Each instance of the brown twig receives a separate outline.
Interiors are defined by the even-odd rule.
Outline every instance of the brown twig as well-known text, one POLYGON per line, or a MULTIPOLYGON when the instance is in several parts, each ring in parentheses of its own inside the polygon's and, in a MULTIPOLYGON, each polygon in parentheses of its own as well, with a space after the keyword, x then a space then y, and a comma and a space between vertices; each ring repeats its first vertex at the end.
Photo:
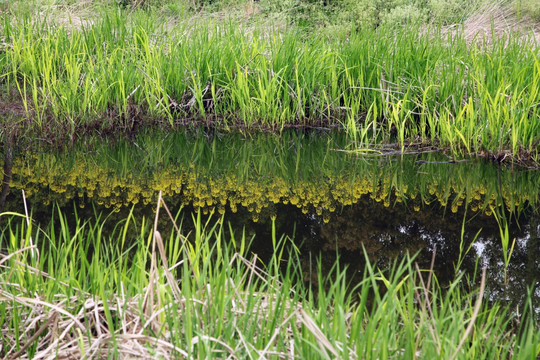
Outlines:
POLYGON ((454 353, 450 358, 451 360, 456 359, 459 352, 473 329, 475 321, 479 314, 482 302, 485 287, 486 271, 485 265, 482 270, 482 274, 480 288, 478 296, 474 310, 468 326, 459 344, 454 353))
POLYGON ((34 334, 19 350, 10 357, 10 359, 16 359, 22 355, 32 344, 49 326, 55 322, 58 317, 58 312, 54 311, 50 318, 34 333, 34 334))

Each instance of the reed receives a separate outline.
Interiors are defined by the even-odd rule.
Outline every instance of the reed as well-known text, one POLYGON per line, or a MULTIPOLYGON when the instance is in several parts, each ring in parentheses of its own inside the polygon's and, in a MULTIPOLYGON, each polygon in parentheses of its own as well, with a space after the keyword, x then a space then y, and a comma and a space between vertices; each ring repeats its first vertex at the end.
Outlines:
POLYGON ((396 142, 401 150, 410 144, 420 141, 447 148, 456 156, 484 152, 538 160, 540 125, 538 108, 540 73, 539 51, 533 42, 511 34, 484 44, 468 44, 463 34, 445 35, 439 28, 423 29, 413 26, 402 32, 364 29, 330 38, 324 35, 299 33, 296 29, 271 29, 256 25, 248 29, 236 21, 222 22, 200 21, 196 26, 181 22, 173 27, 163 25, 154 12, 137 11, 129 16, 121 11, 109 11, 91 24, 76 26, 56 26, 23 14, 15 20, 4 16, 2 30, 7 45, 0 55, 0 72, 5 89, 15 89, 27 112, 34 134, 44 128, 63 128, 71 138, 78 129, 131 129, 142 120, 146 124, 164 123, 173 128, 180 124, 196 124, 202 122, 216 127, 251 129, 259 128, 280 130, 286 127, 309 126, 339 126, 345 128, 353 140, 365 143, 396 142))
POLYGON ((2 256, 0 260, 0 324, 3 347, 2 356, 40 359, 50 356, 88 357, 134 355, 141 356, 213 358, 233 357, 332 358, 399 358, 416 356, 434 358, 505 358, 530 359, 540 353, 540 333, 528 308, 521 316, 498 304, 488 304, 489 294, 484 293, 485 272, 481 277, 481 289, 476 289, 477 279, 459 276, 444 290, 430 269, 418 269, 413 257, 406 256, 384 272, 367 263, 362 281, 354 286, 348 283, 345 269, 336 264, 330 273, 323 275, 320 268, 313 270, 317 283, 309 287, 299 280, 302 272, 294 249, 290 251, 290 239, 273 237, 274 256, 264 265, 249 255, 249 240, 242 235, 229 232, 221 220, 202 220, 200 213, 192 216, 195 232, 184 235, 179 214, 173 218, 159 196, 154 222, 129 215, 107 232, 107 217, 97 213, 94 220, 83 221, 58 211, 50 225, 45 227, 35 226, 22 215, 7 213, 1 215, 6 224, 0 233, 2 256), (162 239, 160 232, 167 223, 171 224, 171 238, 162 239), (519 331, 512 330, 511 324, 521 320, 519 331))

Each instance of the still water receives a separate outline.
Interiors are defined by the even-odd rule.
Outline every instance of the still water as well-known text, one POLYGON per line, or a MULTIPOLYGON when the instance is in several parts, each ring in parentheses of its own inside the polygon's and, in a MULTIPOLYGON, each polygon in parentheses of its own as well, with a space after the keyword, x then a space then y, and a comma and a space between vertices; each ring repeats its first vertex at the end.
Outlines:
POLYGON ((459 272, 473 275, 478 267, 488 266, 487 294, 490 300, 520 304, 529 290, 533 292, 534 308, 540 309, 540 171, 502 167, 476 160, 453 162, 445 155, 428 149, 405 155, 391 156, 384 150, 363 155, 347 150, 347 140, 339 134, 320 133, 309 135, 288 132, 278 137, 261 134, 252 136, 184 133, 173 134, 149 134, 132 139, 82 145, 68 151, 11 152, 6 148, 2 154, 5 183, 0 201, 4 211, 24 212, 23 189, 34 220, 46 227, 56 207, 81 219, 93 218, 99 213, 109 214, 111 228, 131 211, 138 217, 153 218, 158 191, 163 191, 165 201, 174 213, 181 211, 188 230, 192 212, 201 211, 205 216, 223 217, 233 230, 255 237, 251 249, 264 261, 272 253, 271 229, 275 225, 277 234, 289 236, 299 248, 305 280, 309 282, 316 262, 319 258, 324 272, 329 271, 337 256, 347 266, 352 281, 361 277, 367 258, 382 269, 409 253, 417 255, 420 268, 429 268, 434 256, 434 268, 441 283, 450 280, 459 272), (508 226, 511 242, 516 241, 509 263, 505 265, 500 227, 508 226))

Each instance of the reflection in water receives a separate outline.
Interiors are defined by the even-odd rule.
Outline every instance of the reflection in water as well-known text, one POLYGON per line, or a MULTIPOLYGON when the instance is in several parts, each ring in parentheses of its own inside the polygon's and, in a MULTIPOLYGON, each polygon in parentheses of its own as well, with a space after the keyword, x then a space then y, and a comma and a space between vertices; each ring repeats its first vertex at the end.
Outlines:
POLYGON ((12 146, 6 146, 5 151, 4 157, 3 172, 3 177, 1 190, 0 197, 0 212, 3 212, 6 199, 9 192, 11 178, 12 176, 13 154, 12 146))
MULTIPOLYGON (((290 204, 299 208, 304 214, 315 213, 328 222, 329 215, 341 207, 354 204, 366 196, 389 207, 402 202, 415 211, 436 201, 453 213, 466 206, 473 212, 481 211, 489 215, 494 207, 504 206, 510 211, 521 210, 525 204, 537 205, 540 177, 536 172, 499 171, 496 167, 479 163, 447 164, 418 162, 416 157, 363 159, 333 151, 334 140, 303 140, 292 136, 277 143, 271 138, 263 138, 248 142, 240 140, 230 143, 216 139, 210 142, 205 139, 171 138, 159 148, 132 150, 134 145, 122 144, 93 153, 83 151, 65 154, 38 153, 15 159, 13 188, 23 188, 29 196, 34 195, 34 201, 46 205, 51 202, 64 202, 76 198, 82 208, 89 199, 108 208, 117 209, 139 203, 146 204, 156 202, 156 191, 161 190, 168 196, 179 196, 183 204, 202 208, 206 212, 215 209, 222 214, 227 206, 234 213, 239 207, 248 208, 255 221, 264 213, 275 217, 275 204, 290 204)), ((433 155, 423 160, 438 160, 433 155)))
MULTIPOLYGON (((361 275, 364 267, 364 249, 371 262, 383 267, 407 253, 419 253, 418 263, 428 269, 433 251, 437 248, 435 267, 441 282, 454 278, 457 260, 463 258, 462 271, 472 271, 479 261, 488 265, 490 298, 502 301, 523 299, 529 286, 534 285, 538 300, 540 269, 539 210, 540 173, 529 171, 507 170, 476 162, 449 164, 437 162, 442 157, 431 154, 420 158, 415 156, 359 158, 339 151, 345 142, 338 136, 327 135, 304 137, 289 132, 278 139, 257 134, 252 140, 233 136, 208 138, 186 134, 142 137, 132 142, 120 142, 103 148, 57 153, 44 152, 13 158, 12 189, 24 189, 34 209, 34 218, 45 223, 51 214, 51 204, 57 203, 66 211, 73 211, 73 202, 79 217, 93 216, 94 208, 115 210, 120 218, 124 218, 132 205, 139 214, 151 217, 158 190, 164 191, 166 201, 172 208, 223 214, 237 232, 243 229, 250 235, 257 234, 253 249, 264 259, 272 249, 270 238, 271 223, 275 222, 277 233, 291 235, 302 248, 303 267, 308 280, 313 254, 320 254, 323 267, 332 265, 337 254, 349 265, 351 276, 361 275), (508 217, 511 239, 517 238, 512 260, 505 275, 499 228, 493 216, 496 208, 508 217), (476 244, 468 254, 462 253, 474 240, 476 244)), ((18 210, 22 201, 16 196, 7 197, 9 210, 18 210)), ((6 150, 4 168, 10 162, 6 150)))

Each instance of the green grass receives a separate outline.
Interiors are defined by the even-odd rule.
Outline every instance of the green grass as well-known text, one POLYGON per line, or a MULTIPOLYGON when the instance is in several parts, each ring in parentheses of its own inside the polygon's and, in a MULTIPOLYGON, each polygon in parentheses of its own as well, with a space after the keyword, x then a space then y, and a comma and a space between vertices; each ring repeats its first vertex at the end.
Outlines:
POLYGON ((449 149, 456 156, 467 154, 489 154, 539 163, 540 115, 537 105, 540 101, 540 52, 533 42, 514 33, 468 44, 463 33, 447 34, 439 27, 428 28, 412 24, 403 32, 384 27, 330 33, 318 32, 306 33, 296 27, 282 28, 230 19, 165 22, 156 11, 108 9, 80 24, 68 19, 60 26, 49 20, 36 20, 35 13, 22 11, 14 16, 3 16, 0 34, 6 40, 0 52, 0 83, 5 91, 13 94, 6 105, 19 104, 27 115, 20 131, 30 136, 62 134, 72 140, 79 133, 103 134, 122 130, 127 132, 158 124, 174 128, 181 124, 206 125, 232 129, 280 129, 293 126, 336 126, 345 128, 353 141, 367 143, 393 142, 402 150, 411 143, 422 142, 449 149))
POLYGON ((342 268, 337 263, 329 274, 322 275, 320 268, 313 270, 318 286, 307 286, 298 280, 301 275, 296 251, 287 238, 277 238, 273 231, 274 255, 264 266, 248 253, 249 240, 240 234, 231 234, 220 219, 203 221, 200 213, 192 216, 195 232, 183 235, 179 214, 174 219, 180 228, 167 239, 162 239, 159 231, 172 226, 161 206, 154 220, 136 219, 131 215, 117 224, 111 233, 102 232, 107 218, 96 213, 95 219, 83 222, 59 212, 48 227, 36 226, 24 216, 4 212, 0 244, 2 251, 0 277, 0 323, 3 358, 22 354, 34 359, 52 356, 90 357, 127 355, 129 350, 141 356, 161 357, 220 358, 231 356, 237 358, 404 358, 499 358, 534 359, 540 352, 540 332, 530 316, 530 309, 522 309, 519 315, 500 305, 487 303, 488 294, 484 292, 484 274, 479 289, 474 289, 475 279, 457 275, 455 280, 443 288, 429 269, 418 269, 413 258, 406 256, 384 272, 367 264, 362 282, 350 285, 342 268), (68 222, 76 222, 75 228, 67 226, 68 222), (519 330, 512 326, 521 320, 519 330))

